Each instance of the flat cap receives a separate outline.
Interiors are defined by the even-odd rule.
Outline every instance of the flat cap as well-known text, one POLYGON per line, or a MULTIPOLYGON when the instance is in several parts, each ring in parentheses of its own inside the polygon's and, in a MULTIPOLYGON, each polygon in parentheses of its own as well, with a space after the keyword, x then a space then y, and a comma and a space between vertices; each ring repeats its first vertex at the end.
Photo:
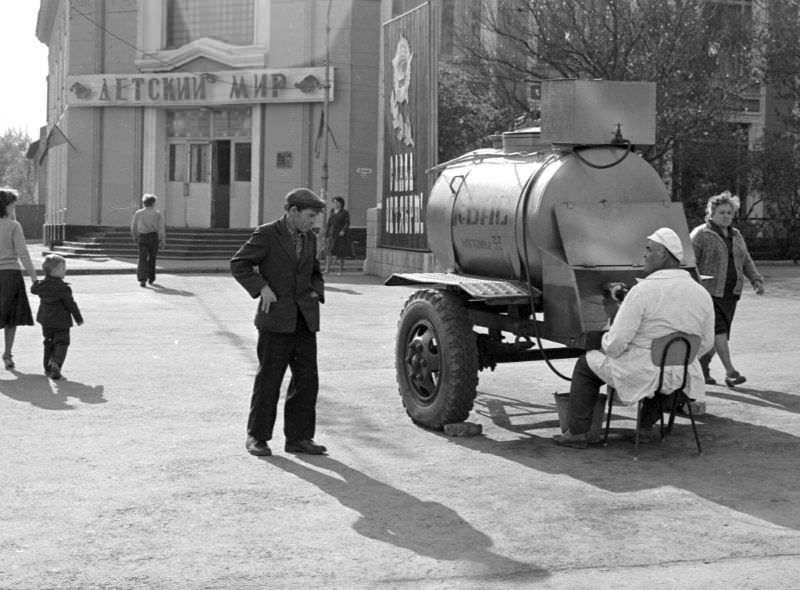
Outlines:
POLYGON ((326 205, 324 201, 310 189, 304 188, 295 188, 287 193, 285 199, 286 208, 293 206, 300 208, 304 208, 325 209, 326 205))

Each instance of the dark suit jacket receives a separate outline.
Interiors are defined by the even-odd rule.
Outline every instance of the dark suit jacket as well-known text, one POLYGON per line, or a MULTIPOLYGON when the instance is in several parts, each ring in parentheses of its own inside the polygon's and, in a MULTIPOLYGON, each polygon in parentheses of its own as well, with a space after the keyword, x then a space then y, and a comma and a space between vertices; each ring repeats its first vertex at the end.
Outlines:
POLYGON ((290 333, 295 331, 298 311, 302 314, 310 330, 316 332, 320 324, 319 304, 324 302, 324 283, 316 253, 316 236, 311 232, 307 232, 303 251, 298 259, 295 253, 295 246, 284 217, 258 227, 231 259, 230 264, 232 275, 254 298, 258 298, 263 287, 268 284, 277 298, 266 315, 258 306, 254 323, 258 329, 271 332, 290 333))
POLYGON ((83 323, 83 319, 79 309, 73 298, 71 288, 61 278, 47 277, 45 279, 35 282, 30 291, 41 298, 36 320, 45 328, 67 329, 73 325, 72 316, 78 323, 83 323))

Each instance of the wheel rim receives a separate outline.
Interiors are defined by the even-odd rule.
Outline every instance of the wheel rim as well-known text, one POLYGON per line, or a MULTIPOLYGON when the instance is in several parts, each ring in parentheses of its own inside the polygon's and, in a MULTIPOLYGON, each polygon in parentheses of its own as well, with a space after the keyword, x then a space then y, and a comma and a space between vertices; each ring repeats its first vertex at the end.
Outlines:
POLYGON ((407 380, 416 397, 423 403, 431 403, 435 398, 440 382, 441 360, 441 350, 438 337, 434 328, 428 321, 421 320, 413 326, 408 335, 404 363, 407 380))

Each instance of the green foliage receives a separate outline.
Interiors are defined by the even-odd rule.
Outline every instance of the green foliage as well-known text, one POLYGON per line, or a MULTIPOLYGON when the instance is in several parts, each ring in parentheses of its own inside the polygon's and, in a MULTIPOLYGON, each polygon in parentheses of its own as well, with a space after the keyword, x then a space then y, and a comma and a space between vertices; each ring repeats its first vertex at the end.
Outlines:
POLYGON ((20 202, 33 202, 34 180, 34 168, 33 163, 24 157, 31 142, 30 137, 23 131, 11 128, 7 130, 0 138, 0 184, 18 189, 20 197, 20 202))
POLYGON ((439 73, 439 104, 438 108, 439 126, 439 161, 443 162, 475 149, 490 146, 489 135, 508 129, 513 119, 513 112, 511 108, 503 104, 495 90, 482 76, 476 76, 467 70, 452 65, 442 64, 439 73))
POLYGON ((759 194, 764 204, 764 216, 750 224, 751 239, 756 249, 769 250, 769 258, 800 258, 800 143, 795 133, 767 133, 751 152, 751 164, 749 168, 751 189, 759 194))
POLYGON ((755 35, 748 15, 737 13, 734 18, 723 4, 698 0, 507 0, 494 11, 487 2, 483 10, 484 27, 496 41, 491 43, 477 42, 474 35, 460 36, 463 48, 474 60, 491 65, 500 84, 517 87, 539 80, 556 77, 634 81, 652 81, 657 83, 657 143, 643 155, 659 169, 663 169, 662 159, 676 143, 702 134, 731 109, 755 81, 749 62, 755 35))

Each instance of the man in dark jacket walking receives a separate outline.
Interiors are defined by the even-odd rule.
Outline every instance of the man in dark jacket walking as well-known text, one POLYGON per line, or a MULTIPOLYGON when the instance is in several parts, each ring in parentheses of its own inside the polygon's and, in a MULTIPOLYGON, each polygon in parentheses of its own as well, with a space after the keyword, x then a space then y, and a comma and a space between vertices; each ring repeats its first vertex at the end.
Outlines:
POLYGON ((233 276, 253 298, 260 298, 255 320, 259 334, 257 348, 259 367, 255 379, 247 428, 246 450, 256 456, 270 456, 271 451, 267 443, 272 437, 282 379, 288 366, 292 373, 284 409, 285 451, 294 453, 325 454, 325 447, 314 443, 318 386, 316 333, 319 329, 319 304, 324 302, 324 284, 317 257, 316 237, 311 230, 318 214, 325 208, 325 203, 308 188, 297 188, 286 194, 283 217, 258 227, 232 258, 230 264, 233 276))
POLYGON ((66 273, 66 261, 62 256, 52 254, 45 256, 42 266, 46 278, 35 282, 30 291, 41 299, 36 319, 41 325, 44 339, 44 372, 53 379, 59 379, 70 342, 70 330, 74 318, 77 325, 83 325, 83 319, 79 309, 73 298, 71 288, 63 279, 66 273))

